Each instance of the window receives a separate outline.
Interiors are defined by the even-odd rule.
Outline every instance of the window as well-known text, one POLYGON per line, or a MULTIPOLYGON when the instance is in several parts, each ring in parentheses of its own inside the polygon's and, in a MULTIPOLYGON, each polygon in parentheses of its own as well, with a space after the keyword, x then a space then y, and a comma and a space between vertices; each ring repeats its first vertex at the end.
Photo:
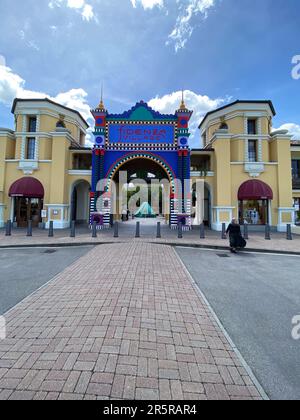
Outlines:
POLYGON ((255 135, 257 134, 256 125, 256 120, 254 119, 248 119, 248 134, 251 135, 255 135))
POLYGON ((228 130, 229 128, 227 124, 228 123, 223 122, 220 126, 220 130, 228 130))
POLYGON ((37 118, 35 117, 31 117, 29 118, 28 127, 28 132, 36 132, 37 124, 37 118))
POLYGON ((292 175, 293 179, 300 179, 300 160, 292 160, 292 175))
POLYGON ((300 223, 300 198, 294 198, 294 205, 296 217, 295 216, 296 221, 295 219, 297 225, 299 225, 300 223))
POLYGON ((257 141, 255 140, 249 140, 248 143, 248 152, 249 162, 257 162, 257 141))
POLYGON ((250 225, 266 225, 269 221, 268 209, 269 205, 269 200, 246 200, 244 201, 240 201, 239 206, 239 215, 240 223, 250 225))
POLYGON ((27 142, 26 159, 30 160, 34 160, 35 158, 35 145, 36 143, 35 138, 29 138, 28 137, 27 142))

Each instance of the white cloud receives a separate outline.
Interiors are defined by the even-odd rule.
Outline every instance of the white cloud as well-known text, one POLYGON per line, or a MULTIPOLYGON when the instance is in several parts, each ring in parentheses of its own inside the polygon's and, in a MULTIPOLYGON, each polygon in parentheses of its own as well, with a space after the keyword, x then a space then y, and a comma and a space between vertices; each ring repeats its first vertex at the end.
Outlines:
POLYGON ((159 7, 163 7, 164 5, 164 0, 131 0, 131 2, 134 8, 136 8, 138 4, 142 5, 142 6, 145 10, 149 9, 152 9, 157 6, 159 7))
POLYGON ((198 22, 194 23, 194 18, 199 16, 203 19, 206 19, 208 15, 208 11, 216 4, 216 0, 177 0, 177 4, 179 5, 180 12, 173 30, 169 36, 169 40, 167 43, 167 45, 174 42, 176 52, 185 47, 187 42, 193 34, 194 29, 198 22))
MULTIPOLYGON (((200 132, 198 130, 198 126, 207 112, 215 109, 225 103, 227 99, 216 98, 218 99, 212 99, 205 95, 201 95, 187 89, 184 93, 185 101, 187 108, 193 111, 193 115, 190 122, 190 127, 191 135, 190 142, 193 147, 202 147, 200 136, 200 132)), ((149 106, 162 113, 172 114, 179 108, 182 97, 182 91, 177 91, 159 98, 158 96, 149 101, 149 106)))
MULTIPOLYGON (((176 2, 173 0, 176 8, 178 9, 178 16, 174 28, 168 37, 166 45, 174 44, 175 50, 177 52, 181 49, 185 48, 187 42, 191 37, 196 26, 199 25, 199 20, 207 19, 209 10, 213 8, 218 0, 176 0, 176 2)), ((139 4, 146 10, 150 10, 155 7, 164 8, 168 8, 164 0, 130 0, 133 7, 136 8, 139 4)))
POLYGON ((0 55, 0 66, 6 66, 6 60, 4 56, 0 55))
POLYGON ((279 130, 288 130, 291 135, 293 135, 293 140, 300 140, 300 125, 293 123, 285 123, 287 124, 283 124, 280 128, 279 126, 279 130))
MULTIPOLYGON (((25 89, 25 80, 15 73, 8 67, 0 63, 0 102, 5 105, 10 106, 15 98, 38 99, 48 98, 60 104, 71 108, 80 112, 83 117, 88 121, 91 126, 93 125, 93 120, 87 100, 88 95, 86 91, 80 88, 78 89, 72 89, 66 92, 60 93, 52 98, 49 94, 43 92, 33 91, 25 89)), ((89 144, 91 140, 91 133, 92 129, 90 129, 87 138, 87 143, 89 144)))
POLYGON ((96 19, 92 5, 88 4, 85 0, 51 0, 48 5, 52 10, 56 7, 63 7, 61 6, 67 7, 71 9, 73 9, 80 13, 83 19, 83 20, 90 21, 93 19, 96 19))

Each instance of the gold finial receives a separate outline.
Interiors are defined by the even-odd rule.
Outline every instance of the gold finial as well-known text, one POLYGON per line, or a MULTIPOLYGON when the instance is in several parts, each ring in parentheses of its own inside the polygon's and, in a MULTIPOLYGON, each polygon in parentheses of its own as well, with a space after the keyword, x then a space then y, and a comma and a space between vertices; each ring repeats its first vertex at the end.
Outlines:
POLYGON ((186 108, 186 106, 184 100, 184 90, 182 90, 182 99, 180 107, 180 110, 185 110, 186 108))
POLYGON ((101 86, 101 98, 100 102, 98 106, 98 109, 104 110, 105 108, 105 106, 103 100, 103 83, 101 86))

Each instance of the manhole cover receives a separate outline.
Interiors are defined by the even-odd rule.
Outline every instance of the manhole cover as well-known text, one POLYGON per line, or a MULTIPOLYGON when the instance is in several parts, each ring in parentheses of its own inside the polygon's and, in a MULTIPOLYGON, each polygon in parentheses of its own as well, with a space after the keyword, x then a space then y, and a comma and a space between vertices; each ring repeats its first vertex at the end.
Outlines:
POLYGON ((43 252, 46 254, 51 254, 56 253, 56 250, 52 249, 50 249, 43 252))

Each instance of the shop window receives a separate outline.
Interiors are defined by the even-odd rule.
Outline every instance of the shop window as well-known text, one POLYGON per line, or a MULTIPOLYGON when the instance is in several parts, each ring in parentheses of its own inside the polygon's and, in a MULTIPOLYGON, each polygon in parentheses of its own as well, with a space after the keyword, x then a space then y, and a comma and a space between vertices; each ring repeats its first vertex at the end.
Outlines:
POLYGON ((269 204, 269 200, 248 200, 246 201, 240 201, 239 208, 239 216, 241 224, 256 225, 264 225, 269 223, 268 210, 269 204))
POLYGON ((26 159, 30 160, 34 160, 35 158, 35 148, 36 142, 35 138, 28 138, 27 140, 26 155, 26 159))
POLYGON ((257 141, 255 140, 249 140, 248 143, 248 154, 249 162, 257 162, 257 141))

